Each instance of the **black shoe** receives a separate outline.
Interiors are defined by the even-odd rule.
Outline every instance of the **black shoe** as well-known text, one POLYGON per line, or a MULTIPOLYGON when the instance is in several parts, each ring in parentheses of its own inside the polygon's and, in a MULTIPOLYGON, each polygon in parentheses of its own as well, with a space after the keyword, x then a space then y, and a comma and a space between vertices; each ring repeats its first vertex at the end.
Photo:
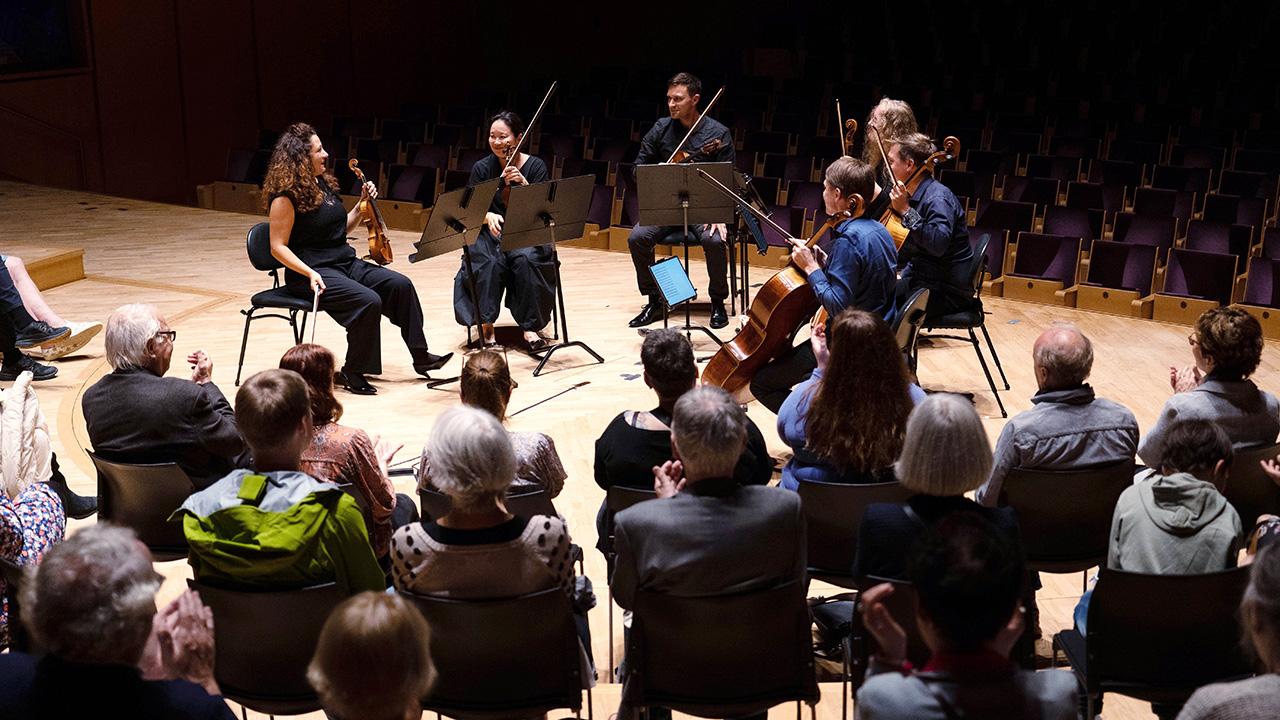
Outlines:
POLYGON ((425 354, 426 360, 423 362, 415 362, 413 365, 414 369, 419 375, 426 376, 432 371, 439 369, 449 362, 454 353, 450 352, 443 355, 437 355, 430 353, 425 354))
POLYGON ((19 353, 17 358, 13 363, 9 363, 10 359, 6 357, 0 368, 0 381, 13 381, 24 371, 30 371, 35 381, 49 380, 58 374, 58 368, 53 366, 40 363, 32 358, 19 353))
POLYGON ((725 328, 728 324, 727 312, 723 301, 712 301, 712 308, 710 318, 710 327, 713 329, 725 328))
POLYGON ((96 497, 78 495, 70 490, 64 479, 51 478, 46 483, 62 501, 64 513, 68 518, 77 519, 84 519, 96 513, 98 509, 98 503, 96 497))
POLYGON ((336 372, 334 376, 334 380, 335 384, 340 385, 353 394, 362 395, 375 395, 377 392, 376 388, 369 383, 363 374, 343 370, 336 372))
POLYGON ((662 306, 660 302, 651 298, 639 314, 629 321, 629 327, 635 328, 649 325, 663 318, 662 306))
POLYGON ((40 346, 66 338, 71 334, 71 329, 67 326, 55 328, 42 321, 34 321, 16 335, 15 345, 18 349, 23 350, 40 346))

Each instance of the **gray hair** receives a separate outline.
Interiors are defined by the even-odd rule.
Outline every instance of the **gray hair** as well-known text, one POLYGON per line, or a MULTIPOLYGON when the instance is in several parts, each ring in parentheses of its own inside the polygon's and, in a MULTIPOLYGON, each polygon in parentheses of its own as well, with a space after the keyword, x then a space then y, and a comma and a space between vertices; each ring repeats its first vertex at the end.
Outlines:
POLYGON ((108 317, 104 338, 107 359, 112 368, 116 370, 140 367, 144 362, 147 343, 159 331, 161 324, 159 312, 154 306, 148 304, 134 303, 119 307, 108 317))
POLYGON ((982 422, 970 401, 954 394, 939 393, 931 395, 915 407, 908 419, 902 453, 895 469, 900 483, 913 492, 942 497, 961 495, 982 485, 989 476, 992 465, 992 451, 982 422))
POLYGON ((100 522, 80 530, 48 551, 23 589, 22 619, 38 643, 56 657, 83 663, 135 665, 143 652, 156 610, 154 596, 160 585, 160 576, 155 572, 150 555, 138 541, 132 530, 100 522))
POLYGON ((1056 322, 1041 335, 1033 350, 1033 360, 1036 367, 1044 368, 1046 372, 1046 389, 1056 389, 1076 387, 1084 383, 1091 371, 1094 357, 1092 343, 1074 324, 1063 322, 1056 322))
POLYGON ((740 405, 722 388, 711 386, 701 386, 684 394, 675 404, 671 429, 673 443, 678 447, 680 457, 687 473, 702 477, 731 475, 744 447, 746 436, 746 416, 740 405))
POLYGON ((457 406, 449 409, 439 416, 428 439, 427 450, 431 483, 452 498, 458 505, 471 506, 504 495, 515 475, 516 461, 512 444, 505 428, 493 415, 483 410, 467 406, 457 406))

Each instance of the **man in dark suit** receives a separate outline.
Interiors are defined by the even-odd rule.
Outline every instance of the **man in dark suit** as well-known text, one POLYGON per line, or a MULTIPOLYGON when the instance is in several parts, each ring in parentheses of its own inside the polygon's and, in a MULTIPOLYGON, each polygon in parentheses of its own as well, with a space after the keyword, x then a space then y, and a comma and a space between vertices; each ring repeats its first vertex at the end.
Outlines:
POLYGON ((211 381, 212 363, 203 351, 197 350, 187 357, 193 368, 190 381, 164 376, 169 368, 176 335, 152 305, 132 304, 117 309, 108 319, 105 337, 106 353, 114 371, 100 379, 84 394, 83 407, 89 438, 95 452, 109 461, 131 463, 177 462, 200 490, 235 469, 249 466, 250 453, 235 425, 234 411, 221 392, 211 381))
POLYGON ((740 485, 731 478, 745 441, 745 412, 722 389, 706 386, 685 393, 674 407, 671 441, 676 458, 654 471, 658 500, 641 503, 616 515, 616 568, 610 585, 620 607, 631 609, 637 589, 681 596, 709 596, 772 587, 802 577, 805 567, 804 524, 798 495, 775 487, 740 485))

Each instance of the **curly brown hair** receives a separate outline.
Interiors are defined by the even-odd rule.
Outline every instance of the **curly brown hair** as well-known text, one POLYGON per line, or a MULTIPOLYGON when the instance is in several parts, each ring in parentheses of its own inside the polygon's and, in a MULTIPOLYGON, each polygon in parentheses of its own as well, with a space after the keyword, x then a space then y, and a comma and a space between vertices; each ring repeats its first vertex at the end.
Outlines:
POLYGON ((1234 379, 1245 379, 1252 375, 1259 365, 1264 344, 1261 326, 1258 320, 1244 310, 1234 307, 1218 307, 1206 311, 1197 320, 1195 333, 1202 355, 1213 360, 1216 372, 1234 379))
POLYGON ((911 106, 907 102, 884 97, 869 113, 866 124, 867 128, 864 135, 863 158, 875 171, 880 172, 883 161, 879 147, 874 136, 875 131, 868 129, 875 126, 881 135, 880 140, 887 152, 892 139, 919 132, 919 128, 911 106))
MULTIPOLYGON (((312 168, 311 155, 311 138, 318 135, 313 127, 306 123, 299 122, 291 125, 282 132, 274 147, 263 182, 262 199, 263 205, 268 206, 278 196, 287 197, 293 204, 296 212, 308 212, 316 209, 324 202, 325 194, 317 182, 312 168)), ((327 168, 322 177, 329 187, 335 189, 339 186, 336 178, 327 168)))
POLYGON ((816 387, 805 421, 808 449, 831 463, 843 472, 871 473, 892 465, 901 453, 907 420, 913 406, 909 395, 907 369, 893 332, 880 317, 862 310, 846 309, 832 321, 828 332, 829 362, 823 377, 816 387))
POLYGON ((314 426, 318 427, 331 422, 337 422, 343 414, 343 407, 334 395, 334 375, 336 364, 334 355, 326 348, 318 344, 303 343, 292 347, 282 357, 278 366, 282 369, 291 370, 297 373, 304 379, 308 386, 312 420, 314 426))

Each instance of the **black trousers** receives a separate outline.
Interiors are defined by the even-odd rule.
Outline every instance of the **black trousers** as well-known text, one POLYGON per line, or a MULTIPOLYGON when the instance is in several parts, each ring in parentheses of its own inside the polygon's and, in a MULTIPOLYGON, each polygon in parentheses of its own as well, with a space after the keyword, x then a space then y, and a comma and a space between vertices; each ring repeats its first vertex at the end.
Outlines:
MULTIPOLYGON (((347 330, 347 350, 343 369, 350 372, 375 375, 382 372, 380 332, 381 316, 385 316, 401 330, 401 335, 415 363, 424 362, 427 354, 427 343, 423 330, 423 313, 416 289, 406 276, 375 264, 354 258, 339 264, 312 268, 322 276, 327 289, 320 296, 319 307, 347 330)), ((286 285, 295 296, 311 298, 311 290, 305 277, 289 272, 286 285)))
POLYGON ((555 299, 555 276, 551 245, 534 246, 511 251, 503 251, 499 241, 484 228, 470 249, 471 266, 480 310, 478 321, 468 282, 465 257, 454 281, 454 302, 455 318, 460 325, 491 324, 497 320, 501 310, 500 303, 505 292, 505 304, 520 327, 527 331, 536 331, 548 326, 555 299))
POLYGON ((776 415, 795 385, 807 379, 817 366, 810 341, 806 339, 783 353, 760 369, 752 379, 750 389, 757 400, 776 415))
POLYGON ((17 332, 26 328, 35 321, 26 311, 9 271, 4 265, 0 262, 0 351, 3 355, 3 363, 13 365, 19 360, 19 351, 15 345, 17 332))
MULTIPOLYGON (((628 236, 628 245, 635 269, 639 293, 656 298, 660 293, 648 269, 655 261, 654 247, 670 235, 678 240, 683 230, 683 226, 644 226, 636 225, 628 236)), ((690 224, 689 231, 702 246, 706 257, 708 273, 710 278, 708 291, 711 301, 724 301, 730 294, 727 280, 728 257, 726 244, 721 236, 708 234, 702 226, 690 224)))

